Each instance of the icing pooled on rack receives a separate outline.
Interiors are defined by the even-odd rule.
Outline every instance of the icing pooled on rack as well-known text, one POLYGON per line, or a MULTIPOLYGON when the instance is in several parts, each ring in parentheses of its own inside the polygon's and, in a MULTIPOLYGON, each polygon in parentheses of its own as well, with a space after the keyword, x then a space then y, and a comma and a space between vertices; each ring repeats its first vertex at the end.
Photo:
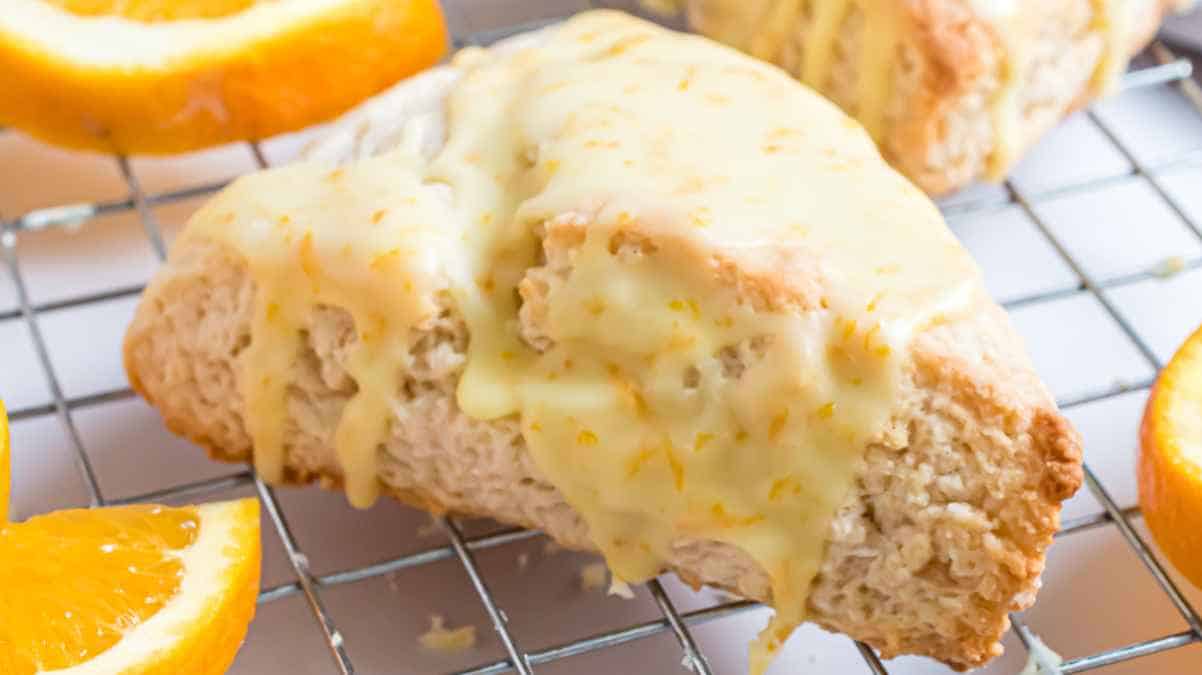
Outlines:
POLYGON ((430 318, 437 294, 450 297, 472 336, 456 399, 463 412, 481 420, 518 417, 528 455, 582 518, 618 581, 644 581, 664 569, 687 542, 721 541, 743 551, 768 574, 776 615, 753 649, 753 670, 758 673, 805 614, 807 591, 822 561, 829 522, 852 485, 866 447, 887 433, 906 378, 913 333, 962 310, 979 287, 978 271, 927 198, 883 163, 864 130, 830 104, 771 67, 697 37, 681 36, 613 12, 589 12, 507 50, 464 50, 454 61, 462 76, 448 85, 437 149, 406 134, 389 153, 336 169, 314 161, 243 178, 196 215, 186 236, 220 241, 245 258, 258 288, 252 339, 240 356, 239 378, 258 467, 267 479, 279 480, 288 448, 283 446, 289 376, 313 312, 326 305, 348 310, 356 327, 344 361, 356 388, 332 437, 351 502, 365 507, 378 492, 376 458, 394 415, 406 414, 397 376, 408 367, 412 328, 430 318))

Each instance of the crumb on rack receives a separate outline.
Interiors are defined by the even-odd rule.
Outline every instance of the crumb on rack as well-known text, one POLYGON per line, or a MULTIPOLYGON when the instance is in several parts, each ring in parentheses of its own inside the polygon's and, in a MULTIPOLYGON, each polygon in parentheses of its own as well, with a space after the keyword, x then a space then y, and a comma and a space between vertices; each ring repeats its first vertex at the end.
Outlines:
POLYGON ((518 554, 516 559, 517 565, 519 571, 524 571, 528 567, 530 560, 530 556, 528 552, 523 552, 518 554))
POLYGON ((634 594, 630 586, 624 581, 612 575, 604 562, 595 562, 584 565, 580 571, 580 578, 581 588, 586 591, 593 591, 606 587, 607 577, 609 582, 606 594, 628 600, 634 598, 634 594))
POLYGON ((607 594, 611 596, 615 596, 626 600, 630 600, 634 598, 634 594, 632 589, 626 582, 614 577, 611 581, 607 594))
POLYGON ((626 584, 623 580, 613 576, 604 562, 591 562, 581 568, 581 589, 588 591, 594 591, 605 588, 607 596, 617 596, 626 600, 635 599, 635 591, 630 590, 630 584, 626 584), (607 577, 610 584, 606 590, 606 583, 607 577))
POLYGON ((439 615, 430 616, 431 628, 425 633, 419 636, 418 640, 422 647, 433 651, 450 652, 462 651, 474 647, 476 642, 476 626, 468 625, 453 629, 445 627, 443 617, 439 615))
POLYGON ((1153 268, 1152 273, 1158 277, 1165 279, 1170 278, 1178 274, 1184 270, 1186 266, 1186 262, 1184 257, 1180 255, 1173 255, 1165 258, 1153 268))
POLYGON ((441 526, 437 518, 431 514, 427 514, 429 519, 427 523, 418 527, 416 533, 419 538, 428 538, 434 536, 441 530, 441 526))
POLYGON ((585 564, 580 571, 580 581, 582 589, 586 591, 591 591, 605 587, 607 578, 608 570, 605 564, 601 562, 585 564))

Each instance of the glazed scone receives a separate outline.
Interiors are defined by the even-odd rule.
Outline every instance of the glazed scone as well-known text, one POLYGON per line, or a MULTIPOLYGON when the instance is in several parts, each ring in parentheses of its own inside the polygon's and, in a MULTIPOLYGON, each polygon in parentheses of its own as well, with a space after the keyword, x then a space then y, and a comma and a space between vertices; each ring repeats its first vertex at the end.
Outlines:
POLYGON ((684 7, 693 29, 778 65, 841 105, 873 134, 887 160, 930 194, 946 193, 981 178, 1000 180, 1028 147, 1068 112, 1110 89, 1130 57, 1148 41, 1169 8, 1193 4, 1190 0, 717 0, 660 0, 657 5, 684 7))
POLYGON ((1031 604, 1063 501, 1081 482, 1079 441, 1034 373, 1004 312, 986 296, 978 271, 925 196, 885 164, 862 129, 840 111, 775 68, 699 37, 679 35, 614 12, 593 12, 488 50, 466 49, 450 65, 409 81, 348 116, 301 163, 240 179, 196 213, 144 296, 125 340, 126 367, 134 387, 160 410, 167 424, 224 460, 253 460, 266 479, 342 486, 354 504, 368 505, 379 491, 433 511, 475 514, 540 529, 567 547, 600 550, 617 578, 635 583, 664 570, 773 604, 776 617, 752 650, 755 672, 803 618, 863 640, 885 654, 920 653, 964 669, 1000 654, 1008 613, 1031 604))

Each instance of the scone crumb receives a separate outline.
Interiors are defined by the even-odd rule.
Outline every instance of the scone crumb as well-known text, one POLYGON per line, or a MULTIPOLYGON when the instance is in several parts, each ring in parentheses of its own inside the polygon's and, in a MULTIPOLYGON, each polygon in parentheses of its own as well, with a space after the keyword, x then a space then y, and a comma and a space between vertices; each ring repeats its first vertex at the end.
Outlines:
POLYGON ((528 552, 523 552, 517 555, 516 560, 517 566, 519 571, 524 571, 528 567, 530 560, 530 556, 528 552))
POLYGON ((597 562, 588 564, 582 567, 580 573, 580 578, 581 588, 586 591, 591 591, 605 587, 607 579, 608 570, 605 564, 601 562, 597 562))
POLYGON ((419 538, 428 538, 437 534, 441 529, 440 524, 435 516, 431 514, 427 514, 429 519, 428 522, 418 527, 416 533, 419 538))
POLYGON ((606 593, 610 596, 615 596, 628 600, 633 599, 634 595, 630 586, 624 581, 612 575, 604 562, 596 562, 584 565, 580 571, 580 578, 581 588, 586 591, 590 591, 605 588, 607 579, 609 583, 606 593))
POLYGON ((1186 266, 1186 262, 1184 257, 1179 255, 1168 256, 1153 268, 1152 273, 1158 277, 1163 279, 1167 279, 1175 276, 1184 270, 1186 266))
POLYGON ((635 596, 629 584, 615 577, 611 581, 607 594, 611 596, 615 596, 627 600, 632 600, 635 596))
POLYGON ((418 640, 423 648, 435 651, 448 652, 459 652, 474 647, 476 642, 476 627, 471 625, 451 629, 445 626, 443 617, 439 615, 431 615, 431 628, 425 633, 419 636, 418 640))

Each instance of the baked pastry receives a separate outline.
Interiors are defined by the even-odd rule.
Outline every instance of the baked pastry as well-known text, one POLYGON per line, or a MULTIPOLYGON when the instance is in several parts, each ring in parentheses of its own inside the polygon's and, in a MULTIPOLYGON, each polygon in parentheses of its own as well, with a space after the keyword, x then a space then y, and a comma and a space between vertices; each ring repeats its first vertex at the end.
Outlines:
POLYGON ((884 163, 860 125, 777 69, 700 37, 677 34, 619 13, 598 10, 492 48, 463 50, 450 65, 414 78, 352 113, 300 163, 239 179, 196 213, 142 299, 124 345, 129 379, 174 429, 226 460, 252 460, 267 480, 341 485, 358 506, 382 492, 429 510, 476 514, 540 529, 565 546, 601 550, 617 578, 636 583, 664 570, 772 603, 777 615, 752 650, 755 672, 804 618, 870 643, 884 654, 922 653, 964 669, 998 655, 1008 612, 1031 605, 1063 501, 1081 482, 1079 439, 1034 373, 1004 312, 987 297, 976 268, 924 195, 884 163))
POLYGON ((693 29, 780 66, 842 106, 873 134, 887 160, 930 194, 946 193, 979 178, 1001 180, 1023 151, 1068 112, 1112 88, 1131 56, 1152 36, 1168 8, 1192 4, 1192 0, 704 0, 660 0, 655 4, 684 6, 693 29))

